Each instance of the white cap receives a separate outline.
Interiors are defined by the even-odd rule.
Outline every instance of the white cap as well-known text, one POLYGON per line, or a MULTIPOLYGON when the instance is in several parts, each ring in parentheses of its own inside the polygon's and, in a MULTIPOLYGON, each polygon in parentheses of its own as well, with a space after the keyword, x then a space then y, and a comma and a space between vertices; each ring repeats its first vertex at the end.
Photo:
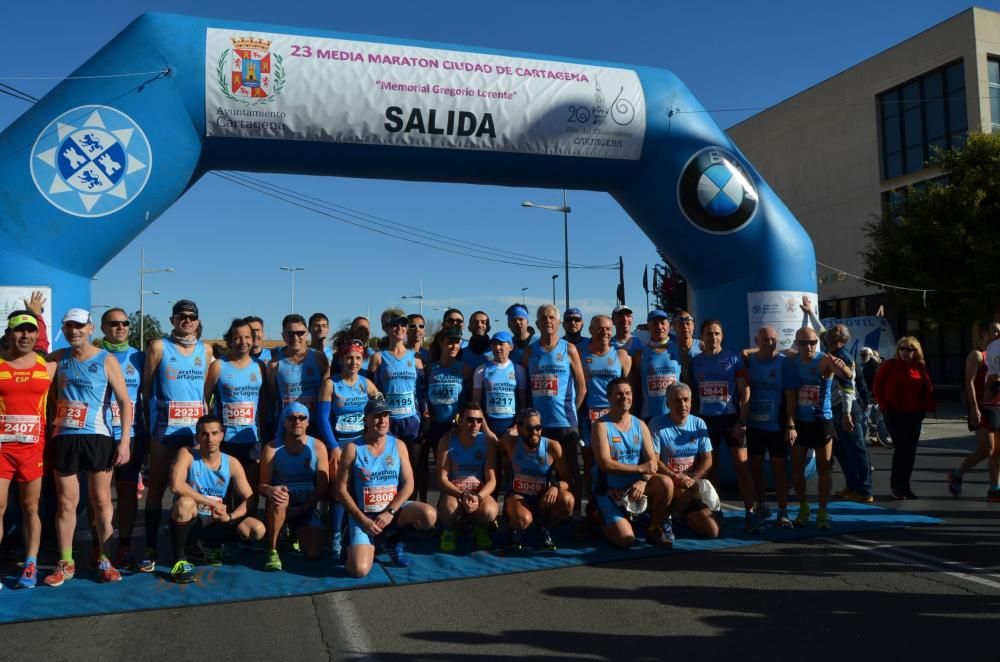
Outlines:
POLYGON ((91 323, 91 317, 88 310, 80 308, 70 308, 65 314, 63 318, 63 323, 68 322, 73 322, 81 324, 87 324, 91 323))

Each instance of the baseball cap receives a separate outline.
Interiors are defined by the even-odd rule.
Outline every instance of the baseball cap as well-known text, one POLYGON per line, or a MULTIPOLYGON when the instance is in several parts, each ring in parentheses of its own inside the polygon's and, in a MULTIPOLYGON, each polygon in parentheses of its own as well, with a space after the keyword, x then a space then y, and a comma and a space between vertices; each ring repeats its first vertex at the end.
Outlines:
POLYGON ((386 403, 384 397, 381 393, 378 393, 369 400, 365 406, 364 413, 365 416, 375 415, 390 412, 390 408, 386 403))
POLYGON ((176 316, 181 313, 192 313, 197 316, 199 312, 197 305, 193 301, 186 299, 176 301, 172 309, 172 316, 176 316))
POLYGON ((68 322, 72 322, 82 324, 87 324, 91 323, 91 319, 89 311, 81 308, 70 308, 65 314, 63 318, 63 323, 68 322))
POLYGON ((647 317, 647 322, 650 322, 656 319, 668 319, 669 317, 666 312, 660 309, 655 309, 652 311, 650 311, 647 317))
POLYGON ((38 322, 36 317, 32 313, 22 311, 9 317, 7 324, 7 329, 13 330, 21 326, 26 325, 33 326, 37 331, 38 327, 38 322))
POLYGON ((492 337, 491 342, 499 342, 504 343, 513 344, 513 335, 508 331, 499 331, 494 333, 492 337))
POLYGON ((458 329, 453 327, 448 328, 444 329, 443 328, 441 338, 447 340, 455 340, 453 339, 461 340, 463 336, 462 332, 458 329))
POLYGON ((515 304, 508 308, 507 311, 508 320, 519 318, 530 319, 527 308, 523 305, 515 304))
POLYGON ((624 313, 633 314, 633 310, 628 306, 623 304, 621 305, 617 305, 613 310, 612 314, 616 315, 620 313, 624 313))
POLYGON ((563 321, 567 320, 574 317, 579 318, 582 320, 583 316, 582 312, 579 308, 573 307, 566 310, 563 315, 563 321))

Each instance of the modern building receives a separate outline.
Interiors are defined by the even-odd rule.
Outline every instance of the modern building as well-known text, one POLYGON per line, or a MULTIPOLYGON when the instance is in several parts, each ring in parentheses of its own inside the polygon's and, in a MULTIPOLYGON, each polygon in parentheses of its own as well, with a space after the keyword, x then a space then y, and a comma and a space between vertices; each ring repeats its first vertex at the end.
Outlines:
MULTIPOLYGON (((918 187, 941 174, 924 166, 934 147, 960 146, 969 131, 989 132, 1000 128, 1000 12, 971 8, 824 81, 730 128, 729 135, 811 235, 816 249, 821 315, 828 318, 873 315, 887 302, 883 293, 852 276, 863 274, 864 224, 892 212, 893 203, 911 186, 918 187)), ((922 338, 933 379, 946 393, 959 387, 971 338, 968 324, 951 321, 921 322, 913 311, 898 311, 887 305, 884 310, 898 336, 909 332, 922 338)))

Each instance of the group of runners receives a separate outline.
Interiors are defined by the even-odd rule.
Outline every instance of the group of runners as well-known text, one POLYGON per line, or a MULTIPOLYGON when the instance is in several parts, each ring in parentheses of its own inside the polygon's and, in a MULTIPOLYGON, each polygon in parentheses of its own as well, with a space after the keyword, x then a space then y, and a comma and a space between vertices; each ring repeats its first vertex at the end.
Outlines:
MULTIPOLYGON (((385 336, 377 350, 370 347, 370 320, 359 316, 330 339, 326 315, 287 315, 281 322, 282 347, 265 349, 264 321, 256 316, 232 320, 220 352, 202 341, 198 306, 191 300, 176 301, 170 319, 172 332, 140 351, 128 345, 129 317, 121 308, 110 308, 96 323, 85 309, 70 309, 60 322, 68 347, 46 355, 42 299, 36 296, 8 317, 0 369, 0 511, 6 508, 10 483, 17 483, 26 558, 18 587, 35 587, 41 526, 38 512, 43 472, 50 468, 56 484, 59 561, 43 581, 54 588, 75 575, 74 549, 81 475, 86 474, 93 561, 103 581, 119 581, 121 566, 152 573, 160 562, 162 503, 168 489, 175 495, 169 514, 172 579, 194 582, 194 560, 221 565, 226 542, 263 540, 266 570, 282 570, 281 550, 293 547, 314 561, 330 546, 352 576, 366 576, 380 547, 400 567, 412 564, 403 544, 412 531, 440 527, 440 550, 454 552, 467 534, 479 549, 493 546, 494 530, 503 524, 511 550, 528 547, 527 533, 538 529, 533 545, 555 550, 552 527, 579 514, 576 533, 601 533, 615 546, 628 547, 641 537, 653 545, 672 545, 675 523, 700 536, 718 537, 721 523, 718 482, 719 453, 726 453, 734 471, 749 533, 771 518, 763 466, 770 455, 777 498, 776 526, 809 526, 812 517, 806 494, 806 460, 814 452, 819 479, 817 528, 830 528, 831 455, 836 426, 853 429, 857 422, 853 361, 842 350, 849 337, 843 326, 826 331, 807 323, 796 333, 795 354, 778 353, 775 328, 759 328, 753 349, 725 350, 722 323, 705 319, 698 328, 689 312, 648 312, 648 342, 632 334, 633 310, 623 305, 590 319, 587 338, 581 310, 539 306, 532 325, 527 307, 515 304, 506 311, 509 329, 490 334, 490 316, 479 310, 466 319, 458 308, 446 311, 440 330, 425 344, 425 318, 391 309, 380 320, 385 336), (131 551, 141 470, 146 466, 145 546, 139 557, 131 551), (785 461, 790 456, 799 511, 790 519, 785 461), (440 493, 436 508, 427 503, 432 454, 440 493), (118 538, 114 547, 112 482, 117 492, 118 538)), ((870 502, 872 492, 849 478, 841 497, 870 502)))

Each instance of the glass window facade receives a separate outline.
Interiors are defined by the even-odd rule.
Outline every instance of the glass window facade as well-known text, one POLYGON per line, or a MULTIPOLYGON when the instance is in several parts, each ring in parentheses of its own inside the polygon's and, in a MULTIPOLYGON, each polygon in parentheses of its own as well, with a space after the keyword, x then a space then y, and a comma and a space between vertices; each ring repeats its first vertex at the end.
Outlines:
MULTIPOLYGON (((891 179, 923 168, 935 148, 946 149, 962 145, 968 130, 963 62, 958 61, 920 76, 897 87, 877 95, 877 102, 880 110, 882 166, 883 179, 891 179)), ((994 124, 1000 129, 1000 62, 990 62, 996 66, 998 103, 994 107, 994 124)), ((990 69, 991 81, 994 71, 990 69)))
POLYGON ((991 123, 991 129, 993 133, 1000 131, 1000 59, 989 58, 987 62, 988 76, 988 86, 990 103, 991 123))

